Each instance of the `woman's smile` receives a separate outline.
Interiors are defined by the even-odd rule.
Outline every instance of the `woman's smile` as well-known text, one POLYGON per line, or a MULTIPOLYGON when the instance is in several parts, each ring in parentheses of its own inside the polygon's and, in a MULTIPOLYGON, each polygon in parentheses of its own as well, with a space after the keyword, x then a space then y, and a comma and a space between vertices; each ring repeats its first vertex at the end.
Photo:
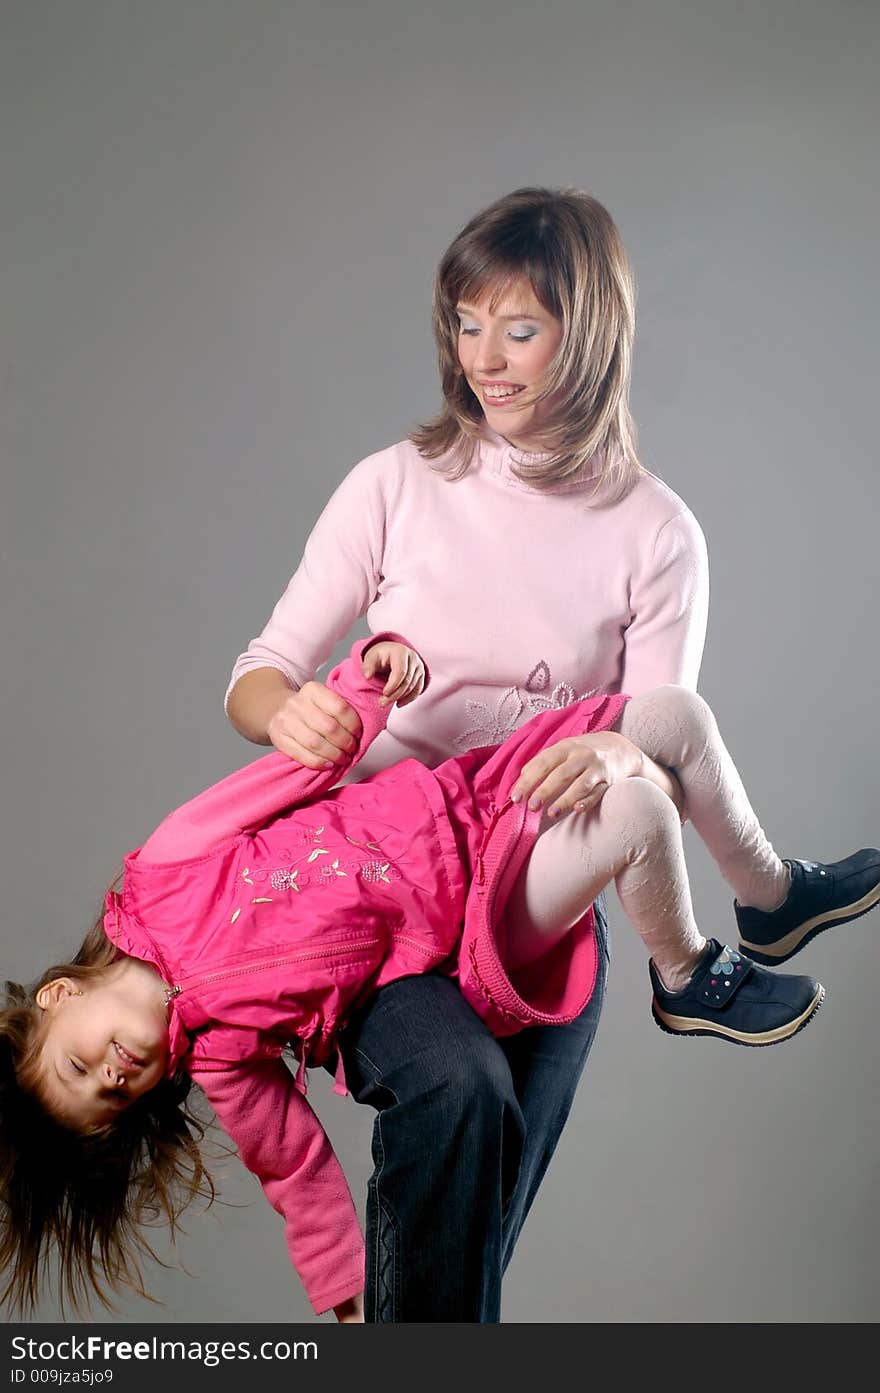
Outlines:
POLYGON ((544 403, 535 401, 534 393, 541 390, 563 337, 562 324, 541 305, 529 283, 521 279, 513 282, 493 307, 491 289, 484 290, 476 304, 460 302, 457 307, 459 318, 458 357, 468 384, 490 420, 496 412, 505 419, 499 430, 514 446, 526 450, 541 449, 537 434, 541 425, 544 403))

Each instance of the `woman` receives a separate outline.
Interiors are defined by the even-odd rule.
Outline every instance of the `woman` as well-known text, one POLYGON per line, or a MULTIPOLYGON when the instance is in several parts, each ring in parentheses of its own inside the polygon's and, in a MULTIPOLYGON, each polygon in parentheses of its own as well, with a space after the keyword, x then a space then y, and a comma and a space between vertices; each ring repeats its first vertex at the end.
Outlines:
MULTIPOLYGON (((709 580, 703 533, 682 500, 638 463, 628 404, 635 294, 625 253, 608 211, 582 191, 522 188, 477 214, 452 243, 438 268, 433 311, 445 405, 437 419, 404 441, 359 462, 334 493, 307 542, 302 560, 264 630, 235 664, 227 698, 230 720, 245 738, 275 747, 312 768, 342 760, 359 733, 357 713, 313 676, 336 642, 365 614, 371 631, 406 632, 431 669, 432 683, 415 708, 402 701, 356 771, 359 778, 412 755, 432 768, 451 755, 499 740, 536 712, 597 693, 638 693, 669 682, 695 689, 705 636, 709 580)), ((386 986, 345 1030, 341 1044, 348 1086, 357 1099, 375 1106, 374 1173, 368 1187, 365 1315, 368 1321, 498 1321, 502 1275, 559 1137, 596 1030, 605 984, 607 949, 597 986, 584 1013, 569 1026, 530 1030, 510 1040, 493 1040, 446 975, 413 977, 386 986)), ((555 799, 579 781, 594 793, 636 772, 641 756, 628 741, 586 735, 555 799)), ((529 885, 518 887, 537 919, 566 899, 565 868, 531 858, 529 885)), ((335 1308, 340 1320, 361 1319, 360 1294, 353 1292, 335 1308)), ((596 928, 605 946, 605 906, 599 903, 596 928)), ((389 692, 408 682, 403 670, 389 677, 389 692)))

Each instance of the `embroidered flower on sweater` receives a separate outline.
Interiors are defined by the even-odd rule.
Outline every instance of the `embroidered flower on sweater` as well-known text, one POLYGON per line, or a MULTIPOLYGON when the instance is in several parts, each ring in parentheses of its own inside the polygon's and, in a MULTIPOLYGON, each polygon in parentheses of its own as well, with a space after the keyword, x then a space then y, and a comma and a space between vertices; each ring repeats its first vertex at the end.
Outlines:
POLYGON ((546 661, 540 660, 533 668, 520 688, 513 686, 502 692, 493 710, 488 703, 467 699, 465 705, 468 716, 475 723, 453 741, 454 746, 461 752, 483 745, 500 743, 516 729, 522 721, 542 711, 567 707, 577 700, 585 700, 597 695, 599 688, 577 695, 569 682, 559 682, 551 688, 551 672, 546 661))

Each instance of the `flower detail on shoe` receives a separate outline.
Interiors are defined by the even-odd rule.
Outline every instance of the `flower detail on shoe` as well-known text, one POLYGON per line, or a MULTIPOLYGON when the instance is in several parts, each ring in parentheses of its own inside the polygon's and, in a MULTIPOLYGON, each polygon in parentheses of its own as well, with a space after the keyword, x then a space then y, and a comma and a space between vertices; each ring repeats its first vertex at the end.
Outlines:
POLYGON ((732 975, 738 963, 742 961, 741 956, 729 947, 725 946, 721 953, 711 965, 710 972, 714 974, 720 974, 726 977, 732 975))
POLYGON ((649 971, 654 993, 652 1009, 656 1022, 668 1033, 682 1035, 710 1035, 739 1045, 760 1046, 774 1044, 798 1032, 815 1014, 824 999, 824 988, 812 978, 773 973, 715 939, 709 939, 707 956, 686 987, 680 993, 670 993, 665 989, 653 963, 649 961, 649 971))

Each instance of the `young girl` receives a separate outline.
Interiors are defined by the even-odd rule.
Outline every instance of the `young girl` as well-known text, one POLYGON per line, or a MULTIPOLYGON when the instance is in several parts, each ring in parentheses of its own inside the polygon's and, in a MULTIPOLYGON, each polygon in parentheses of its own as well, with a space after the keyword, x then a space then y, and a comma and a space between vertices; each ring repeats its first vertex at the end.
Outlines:
MULTIPOLYGON (((864 913, 880 896, 880 851, 864 851, 832 866, 779 859, 760 828, 705 702, 683 688, 665 687, 632 699, 614 694, 538 714, 501 744, 475 749, 430 771, 415 759, 328 793, 339 766, 314 771, 276 752, 237 772, 172 813, 126 862, 122 892, 108 894, 102 930, 94 931, 71 964, 46 971, 31 992, 9 983, 2 1033, 3 1262, 9 1273, 5 1296, 32 1305, 51 1240, 58 1246, 63 1290, 70 1296, 140 1283, 138 1253, 148 1249, 140 1227, 157 1210, 172 1222, 205 1182, 194 1124, 184 1108, 189 1076, 196 1080, 287 1226, 289 1250, 317 1313, 339 1306, 363 1281, 363 1242, 346 1182, 328 1140, 306 1100, 306 1065, 327 1063, 349 1015, 364 998, 390 980, 436 970, 456 976, 465 998, 496 1035, 575 1018, 590 998, 598 968, 591 901, 610 878, 649 951, 654 1015, 663 1030, 761 1046, 787 1038, 809 1022, 825 992, 812 978, 771 974, 757 963, 783 963, 824 928, 864 913), (700 934, 693 918, 682 855, 680 818, 686 811, 739 898, 735 909, 744 955, 700 934), (609 744, 627 740, 644 755, 637 775, 614 779, 597 755, 596 732, 609 744), (566 844, 577 871, 553 897, 541 884, 543 852, 553 842, 566 844), (283 1064, 285 1050, 296 1056, 295 1076, 283 1064)), ((328 679, 328 688, 355 709, 363 726, 352 764, 384 726, 391 704, 406 705, 428 684, 423 662, 398 634, 363 639, 328 679)))

